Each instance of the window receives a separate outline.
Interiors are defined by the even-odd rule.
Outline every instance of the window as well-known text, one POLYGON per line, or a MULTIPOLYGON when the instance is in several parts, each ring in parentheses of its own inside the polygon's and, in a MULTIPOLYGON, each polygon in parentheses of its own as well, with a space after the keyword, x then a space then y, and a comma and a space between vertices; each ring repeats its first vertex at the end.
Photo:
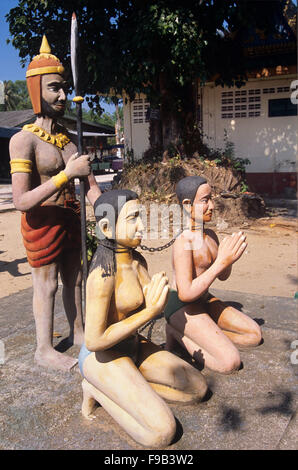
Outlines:
POLYGON ((148 122, 147 111, 149 107, 149 103, 142 99, 135 99, 133 103, 133 123, 135 124, 148 122))
POLYGON ((242 90, 238 90, 226 92, 222 92, 221 97, 221 118, 225 119, 229 118, 230 119, 234 117, 236 118, 259 117, 261 108, 261 91, 258 87, 257 89, 242 90))
POLYGON ((249 103, 254 102, 259 102, 261 101, 261 97, 259 96, 253 96, 249 97, 249 103))
POLYGON ((268 117, 289 116, 296 116, 297 114, 297 105, 293 104, 289 98, 285 98, 281 99, 276 99, 268 100, 268 117))
POLYGON ((247 108, 252 109, 260 109, 261 107, 260 103, 256 103, 258 104, 249 104, 249 107, 247 108))
POLYGON ((249 113, 249 117, 258 117, 260 116, 260 112, 257 111, 253 112, 255 111, 250 111, 249 113))
POLYGON ((277 93, 288 92, 290 91, 290 87, 278 87, 277 89, 277 93))
POLYGON ((240 91, 235 91, 235 96, 242 96, 247 94, 247 91, 245 90, 240 90, 242 91, 238 90, 240 91))

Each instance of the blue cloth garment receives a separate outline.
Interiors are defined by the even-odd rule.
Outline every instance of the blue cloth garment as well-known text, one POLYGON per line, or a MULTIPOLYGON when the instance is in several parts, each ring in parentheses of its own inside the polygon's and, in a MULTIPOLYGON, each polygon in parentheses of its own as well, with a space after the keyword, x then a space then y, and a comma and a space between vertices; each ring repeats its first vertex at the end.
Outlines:
POLYGON ((84 343, 81 348, 78 359, 78 363, 81 374, 84 378, 83 369, 83 364, 87 356, 91 354, 91 351, 90 351, 86 348, 85 343, 84 343))

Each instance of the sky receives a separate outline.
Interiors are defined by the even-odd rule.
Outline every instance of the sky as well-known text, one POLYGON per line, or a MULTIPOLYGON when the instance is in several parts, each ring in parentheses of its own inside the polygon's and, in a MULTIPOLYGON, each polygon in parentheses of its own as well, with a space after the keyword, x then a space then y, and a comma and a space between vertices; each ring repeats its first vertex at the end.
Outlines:
POLYGON ((0 81, 8 80, 12 80, 12 81, 25 79, 25 69, 21 68, 18 52, 11 44, 6 45, 6 39, 11 37, 9 33, 9 29, 8 24, 5 20, 5 16, 9 11, 12 7, 13 8, 18 5, 18 0, 0 0, 0 61, 1 65, 0 72, 0 81))
MULTIPOLYGON (((18 54, 18 50, 14 48, 11 44, 6 44, 6 39, 11 39, 9 28, 8 24, 5 19, 5 16, 10 10, 18 5, 18 0, 0 0, 0 70, 0 81, 5 81, 10 80, 14 81, 19 80, 25 80, 26 67, 23 69, 20 63, 20 59, 18 54)), ((114 105, 107 105, 101 102, 101 106, 109 113, 113 113, 115 109, 114 105)))

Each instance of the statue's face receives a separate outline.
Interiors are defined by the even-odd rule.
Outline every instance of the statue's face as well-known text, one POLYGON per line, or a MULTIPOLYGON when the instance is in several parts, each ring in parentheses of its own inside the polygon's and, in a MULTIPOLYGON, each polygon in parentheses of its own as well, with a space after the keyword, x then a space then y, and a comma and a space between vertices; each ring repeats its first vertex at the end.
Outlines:
POLYGON ((41 88, 42 108, 42 113, 50 117, 55 118, 63 116, 65 110, 67 94, 68 86, 67 88, 67 83, 61 75, 57 74, 46 74, 42 76, 41 88))
POLYGON ((116 226, 116 236, 115 236, 117 244, 127 247, 134 248, 140 245, 142 239, 144 228, 140 215, 140 204, 138 200, 131 200, 126 202, 120 211, 117 221, 116 226))
POLYGON ((201 214, 204 222, 208 222, 212 219, 212 215, 214 208, 214 204, 212 200, 212 191, 210 185, 207 183, 199 186, 192 206, 192 217, 196 220, 201 214), (197 209, 194 207, 197 206, 197 209))

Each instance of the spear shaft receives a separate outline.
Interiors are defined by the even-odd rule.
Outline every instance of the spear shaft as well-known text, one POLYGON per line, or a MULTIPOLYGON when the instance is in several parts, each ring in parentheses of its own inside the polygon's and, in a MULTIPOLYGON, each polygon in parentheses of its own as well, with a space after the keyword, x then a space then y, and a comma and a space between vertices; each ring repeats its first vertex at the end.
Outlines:
MULTIPOLYGON (((77 123, 77 136, 78 140, 77 144, 78 156, 82 155, 83 151, 82 115, 82 106, 83 98, 79 94, 78 47, 79 43, 77 19, 75 14, 73 12, 71 26, 71 64, 73 79, 75 93, 76 97, 72 100, 76 103, 77 123)), ((83 292, 84 304, 86 307, 86 293, 87 271, 87 257, 86 234, 86 221, 85 184, 84 179, 80 179, 80 196, 81 218, 81 232, 83 275, 83 292)))

